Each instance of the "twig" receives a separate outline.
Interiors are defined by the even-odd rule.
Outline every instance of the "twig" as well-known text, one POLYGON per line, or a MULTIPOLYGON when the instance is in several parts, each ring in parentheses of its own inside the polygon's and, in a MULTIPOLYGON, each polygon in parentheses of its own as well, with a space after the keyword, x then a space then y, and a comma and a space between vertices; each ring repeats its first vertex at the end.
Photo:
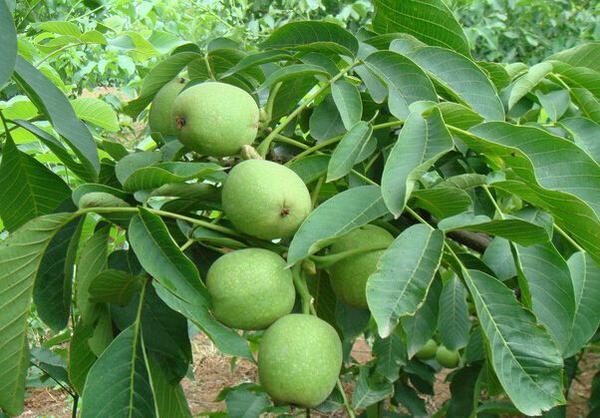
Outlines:
POLYGON ((337 74, 321 86, 313 93, 308 96, 304 102, 288 115, 285 120, 278 125, 258 146, 257 149, 259 151, 260 155, 264 157, 268 152, 271 143, 276 136, 278 134, 289 124, 309 105, 334 83, 345 75, 349 71, 359 63, 355 62, 343 69, 337 74))

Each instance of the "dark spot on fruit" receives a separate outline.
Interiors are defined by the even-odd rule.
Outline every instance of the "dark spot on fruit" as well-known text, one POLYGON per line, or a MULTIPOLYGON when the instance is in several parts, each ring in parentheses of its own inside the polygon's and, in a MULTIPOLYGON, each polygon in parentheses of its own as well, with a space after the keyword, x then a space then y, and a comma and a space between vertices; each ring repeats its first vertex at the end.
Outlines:
POLYGON ((286 207, 283 207, 281 210, 280 215, 281 217, 285 217, 289 215, 290 213, 290 209, 286 207))
POLYGON ((185 122, 185 118, 181 117, 176 117, 176 121, 177 127, 178 129, 182 129, 185 125, 186 121, 185 122))

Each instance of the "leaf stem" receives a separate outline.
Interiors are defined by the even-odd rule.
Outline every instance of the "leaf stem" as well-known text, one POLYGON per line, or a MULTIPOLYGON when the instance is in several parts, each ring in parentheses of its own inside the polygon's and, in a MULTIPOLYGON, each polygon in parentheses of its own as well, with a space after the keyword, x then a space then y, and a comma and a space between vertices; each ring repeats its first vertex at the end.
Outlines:
MULTIPOLYGON (((286 164, 287 165, 293 161, 320 150, 338 142, 345 136, 340 134, 339 136, 333 137, 306 149, 289 160, 286 164)), ((397 120, 380 124, 373 125, 373 130, 378 130, 390 127, 395 127, 404 125, 404 121, 397 120)))
POLYGON ((336 385, 342 397, 343 403, 347 411, 350 418, 356 418, 356 416, 348 399, 340 379, 338 378, 336 385))
MULTIPOLYGON (((232 229, 198 219, 175 213, 151 208, 144 208, 153 214, 170 218, 183 220, 202 227, 236 237, 244 238, 232 229)), ((102 213, 121 212, 138 212, 138 207, 89 207, 91 208, 80 209, 77 213, 79 215, 92 212, 100 214, 102 213)))
POLYGON ((273 140, 273 141, 277 142, 286 143, 297 147, 305 150, 310 148, 310 146, 308 145, 288 137, 280 134, 277 134, 273 140))
POLYGON ((190 238, 190 239, 181 246, 180 249, 183 252, 189 248, 189 247, 195 243, 195 240, 190 238))
POLYGON ((354 62, 343 69, 337 74, 322 85, 314 92, 308 96, 304 102, 288 115, 285 120, 278 125, 258 146, 257 149, 260 155, 264 158, 268 152, 271 143, 278 134, 288 125, 307 107, 334 83, 341 78, 356 65, 358 65, 358 62, 354 62))
POLYGON ((72 414, 72 418, 77 418, 78 407, 79 399, 79 395, 75 394, 75 395, 73 398, 73 405, 72 414))
POLYGON ((311 255, 310 258, 315 264, 319 268, 325 268, 329 267, 342 260, 352 256, 358 255, 369 252, 385 249, 389 247, 389 244, 384 245, 380 244, 371 244, 364 247, 356 248, 338 253, 325 255, 321 256, 311 255))

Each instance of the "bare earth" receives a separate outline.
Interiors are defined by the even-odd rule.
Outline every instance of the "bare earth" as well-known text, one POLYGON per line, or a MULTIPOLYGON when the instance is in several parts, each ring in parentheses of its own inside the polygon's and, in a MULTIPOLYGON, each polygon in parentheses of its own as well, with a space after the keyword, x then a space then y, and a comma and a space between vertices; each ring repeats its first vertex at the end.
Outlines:
MULTIPOLYGON (((236 385, 245 382, 256 381, 256 366, 247 360, 240 360, 232 367, 231 358, 221 355, 209 340, 201 335, 193 339, 194 365, 195 382, 184 378, 183 385, 190 406, 195 416, 201 416, 208 412, 221 411, 225 409, 224 403, 216 401, 216 397, 224 387, 236 385)), ((33 389, 28 392, 24 413, 19 416, 23 418, 44 417, 67 418, 71 416, 71 406, 67 396, 62 390, 42 389, 33 389)), ((586 402, 590 393, 591 381, 595 373, 599 368, 600 355, 596 353, 587 353, 580 364, 582 373, 573 384, 569 395, 568 418, 582 418, 586 416, 587 410, 586 402)), ((435 385, 436 396, 426 398, 429 410, 433 412, 449 398, 449 391, 448 384, 443 381, 447 373, 438 373, 438 379, 435 385)), ((353 350, 353 358, 362 363, 370 360, 370 350, 364 341, 358 340, 353 350)), ((341 417, 346 416, 343 412, 328 416, 341 417)), ((346 391, 350 393, 352 388, 348 387, 346 391)))

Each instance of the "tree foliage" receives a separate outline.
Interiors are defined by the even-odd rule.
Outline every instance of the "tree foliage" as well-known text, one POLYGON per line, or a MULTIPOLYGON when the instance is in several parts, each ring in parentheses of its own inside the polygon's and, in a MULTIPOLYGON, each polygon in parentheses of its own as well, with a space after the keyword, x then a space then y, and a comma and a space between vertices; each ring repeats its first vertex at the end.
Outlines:
MULTIPOLYGON (((12 416, 22 412, 28 370, 33 363, 75 399, 83 398, 82 416, 192 416, 180 383, 192 361, 188 322, 208 336, 222 353, 255 361, 262 331, 237 332, 214 318, 205 272, 221 254, 245 247, 262 247, 283 256, 291 270, 299 302, 294 310, 314 314, 330 324, 342 341, 344 357, 338 384, 326 401, 315 408, 326 413, 342 408, 351 416, 364 410, 379 417, 406 408, 414 417, 426 414, 422 395, 432 394, 435 376, 443 365, 459 367, 450 375, 452 398, 440 407, 440 415, 462 417, 505 413, 531 415, 560 413, 573 378, 572 365, 594 338, 600 322, 600 64, 600 43, 590 42, 553 54, 537 64, 483 62, 471 51, 468 34, 443 0, 375 1, 371 26, 346 28, 330 19, 282 21, 249 41, 236 36, 197 43, 155 34, 156 45, 132 31, 127 34, 80 27, 67 20, 40 22, 56 50, 79 42, 111 45, 143 45, 156 62, 135 86, 137 95, 122 110, 130 120, 146 120, 146 109, 163 85, 184 76, 188 86, 219 81, 247 91, 262 111, 254 145, 221 159, 191 151, 173 136, 151 135, 133 150, 115 139, 117 115, 102 99, 67 99, 61 74, 37 55, 45 43, 30 45, 17 37, 9 4, 0 0, 1 36, 0 89, 9 100, 1 103, 0 221, 3 230, 0 257, 0 410, 12 416), (250 158, 272 160, 291 169, 309 191, 313 209, 291 238, 269 241, 236 230, 222 206, 221 193, 232 166, 250 158), (383 252, 365 286, 368 310, 349 307, 330 284, 327 270, 334 264, 374 250, 383 252), (329 248, 347 233, 372 223, 394 235, 393 243, 334 252, 329 248), (40 342, 29 338, 31 307, 52 331, 52 338, 40 342), (372 345, 373 360, 359 365, 348 349, 362 336, 372 345), (414 356, 431 338, 439 343, 436 360, 414 356), (350 379, 356 382, 351 398, 341 389, 350 379), (60 345, 68 342, 69 356, 61 357, 60 345)), ((274 404, 258 382, 223 389, 229 416, 246 417, 271 412, 285 416, 294 406, 274 404)), ((18 6, 16 24, 36 17, 18 6)), ((589 409, 598 409, 596 384, 589 409)))

